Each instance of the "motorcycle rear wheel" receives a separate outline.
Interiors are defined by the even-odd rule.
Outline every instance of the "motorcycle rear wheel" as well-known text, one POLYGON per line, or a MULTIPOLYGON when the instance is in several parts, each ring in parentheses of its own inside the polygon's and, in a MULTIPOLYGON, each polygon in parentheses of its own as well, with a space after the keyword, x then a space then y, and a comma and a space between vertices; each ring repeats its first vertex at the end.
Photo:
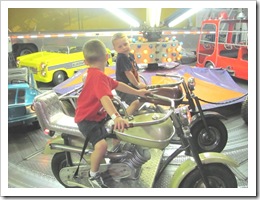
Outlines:
MULTIPOLYGON (((237 188, 237 181, 235 176, 233 173, 226 165, 218 163, 211 163, 213 164, 208 164, 203 166, 204 171, 208 178, 209 182, 211 188, 237 188)), ((205 184, 204 184, 200 174, 200 172, 198 168, 195 169, 189 173, 181 183, 179 187, 182 188, 205 188, 205 184)))
POLYGON ((53 157, 51 163, 51 167, 53 174, 60 184, 61 184, 66 188, 79 188, 77 187, 71 187, 67 185, 63 182, 62 181, 60 177, 59 173, 62 168, 70 166, 67 161, 66 158, 65 152, 58 152, 60 153, 56 153, 53 157))
POLYGON ((199 121, 191 127, 191 132, 192 136, 194 139, 198 153, 209 152, 221 152, 225 147, 227 143, 228 137, 227 129, 226 128, 224 124, 217 118, 206 118, 206 122, 208 126, 210 134, 209 132, 208 134, 202 121, 202 120, 199 121))
POLYGON ((241 109, 241 115, 246 125, 248 125, 248 97, 247 97, 242 104, 241 109))

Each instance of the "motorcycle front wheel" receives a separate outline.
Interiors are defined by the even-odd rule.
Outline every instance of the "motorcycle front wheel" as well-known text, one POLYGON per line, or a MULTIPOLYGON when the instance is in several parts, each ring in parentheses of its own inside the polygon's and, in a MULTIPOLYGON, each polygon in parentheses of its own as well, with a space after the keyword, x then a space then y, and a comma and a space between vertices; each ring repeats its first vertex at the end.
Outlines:
POLYGON ((226 127, 218 118, 206 118, 206 122, 208 126, 209 132, 207 132, 203 123, 202 120, 201 120, 194 124, 191 128, 191 133, 195 143, 198 153, 209 152, 221 152, 225 147, 227 143, 228 137, 228 135, 226 127))
MULTIPOLYGON (((235 176, 233 173, 226 165, 218 163, 214 163, 212 164, 208 164, 203 166, 204 173, 207 177, 209 181, 210 188, 237 188, 237 181, 235 176)), ((181 183, 179 187, 182 188, 206 188, 206 187, 201 177, 200 172, 198 168, 196 168, 187 175, 181 183)))

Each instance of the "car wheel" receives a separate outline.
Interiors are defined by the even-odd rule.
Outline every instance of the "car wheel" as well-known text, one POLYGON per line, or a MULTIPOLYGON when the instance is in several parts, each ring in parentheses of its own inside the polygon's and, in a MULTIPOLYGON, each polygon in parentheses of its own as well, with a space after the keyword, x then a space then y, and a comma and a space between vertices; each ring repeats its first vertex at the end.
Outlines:
POLYGON ((19 56, 26 55, 31 53, 38 52, 38 49, 36 45, 32 44, 17 44, 13 45, 13 50, 15 57, 15 58, 19 56))
POLYGON ((214 67, 214 66, 211 62, 207 62, 205 66, 205 68, 213 69, 214 67))
POLYGON ((65 72, 61 71, 56 71, 53 76, 53 81, 52 81, 54 85, 54 86, 58 85, 64 81, 65 81, 67 77, 66 76, 65 72))

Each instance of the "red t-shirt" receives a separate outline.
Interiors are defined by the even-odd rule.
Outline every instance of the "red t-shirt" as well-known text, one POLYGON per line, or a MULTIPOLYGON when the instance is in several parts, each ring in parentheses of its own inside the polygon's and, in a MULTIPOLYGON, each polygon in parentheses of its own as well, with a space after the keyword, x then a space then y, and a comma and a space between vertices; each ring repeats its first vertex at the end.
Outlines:
POLYGON ((117 87, 119 82, 105 75, 103 72, 96 68, 90 68, 88 69, 87 70, 87 76, 82 90, 77 101, 77 106, 75 114, 75 122, 77 123, 82 121, 83 120, 96 121, 98 122, 105 118, 107 114, 101 103, 100 99, 104 96, 109 96, 111 99, 113 96, 111 91, 117 87))

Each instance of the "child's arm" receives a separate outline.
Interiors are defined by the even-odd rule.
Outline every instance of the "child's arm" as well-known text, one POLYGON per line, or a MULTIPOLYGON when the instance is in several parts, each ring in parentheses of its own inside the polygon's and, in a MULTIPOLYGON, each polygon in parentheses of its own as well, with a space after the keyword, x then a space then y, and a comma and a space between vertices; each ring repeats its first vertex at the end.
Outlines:
POLYGON ((109 96, 104 96, 100 99, 101 103, 106 111, 111 117, 112 119, 112 115, 116 116, 116 118, 114 120, 114 129, 117 129, 121 131, 122 133, 124 130, 125 126, 128 127, 129 127, 128 121, 122 118, 118 113, 114 105, 109 96))
POLYGON ((142 89, 140 88, 145 88, 146 86, 144 83, 140 82, 139 77, 138 75, 138 79, 137 81, 134 75, 131 71, 125 71, 125 74, 129 81, 136 87, 142 89))
POLYGON ((135 87, 139 88, 138 83, 139 85, 138 79, 137 81, 134 75, 131 71, 125 71, 125 74, 128 79, 135 87))

